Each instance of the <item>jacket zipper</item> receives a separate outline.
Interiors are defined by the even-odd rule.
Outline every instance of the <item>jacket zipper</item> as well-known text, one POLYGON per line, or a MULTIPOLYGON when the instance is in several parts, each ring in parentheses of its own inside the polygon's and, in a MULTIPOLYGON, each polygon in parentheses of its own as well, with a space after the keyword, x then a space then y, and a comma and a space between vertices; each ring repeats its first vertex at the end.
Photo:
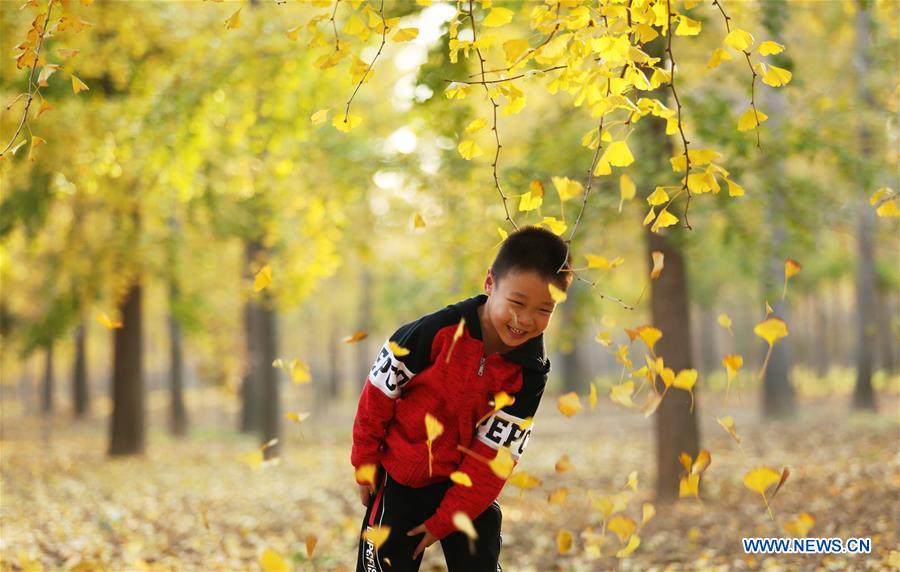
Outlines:
POLYGON ((482 376, 484 372, 486 362, 487 358, 484 356, 482 356, 477 374, 478 376, 482 376))

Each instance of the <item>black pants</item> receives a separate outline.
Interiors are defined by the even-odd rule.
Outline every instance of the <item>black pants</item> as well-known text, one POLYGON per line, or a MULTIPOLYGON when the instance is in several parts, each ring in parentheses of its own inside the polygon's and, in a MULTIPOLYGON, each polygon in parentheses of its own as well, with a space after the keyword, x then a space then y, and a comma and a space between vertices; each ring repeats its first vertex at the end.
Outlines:
MULTIPOLYGON (((412 553, 425 535, 407 536, 408 531, 422 524, 434 514, 451 483, 440 483, 420 488, 407 487, 395 481, 381 468, 375 493, 371 496, 362 526, 361 535, 370 527, 389 526, 391 530, 387 539, 376 551, 373 544, 361 538, 358 553, 357 572, 418 572, 422 559, 422 555, 413 561, 412 553)), ((496 501, 472 522, 478 535, 473 554, 470 550, 469 538, 459 531, 450 534, 440 541, 449 572, 502 572, 498 562, 501 543, 500 529, 502 514, 496 501)))

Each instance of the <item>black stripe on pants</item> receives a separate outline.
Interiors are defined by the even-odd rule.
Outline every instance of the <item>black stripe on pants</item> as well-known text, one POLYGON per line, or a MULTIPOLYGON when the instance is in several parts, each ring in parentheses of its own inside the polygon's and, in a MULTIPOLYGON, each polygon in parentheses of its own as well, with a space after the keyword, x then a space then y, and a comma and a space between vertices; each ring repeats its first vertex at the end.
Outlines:
MULTIPOLYGON (((440 483, 419 488, 408 487, 396 482, 382 469, 377 489, 370 499, 362 526, 358 553, 357 572, 418 572, 423 555, 414 560, 410 557, 424 535, 406 536, 408 531, 422 524, 434 514, 451 483, 440 483), (390 535, 377 551, 372 543, 361 539, 366 530, 380 526, 391 527, 390 535)), ((499 557, 501 542, 500 532, 502 516, 499 504, 495 501, 472 522, 478 535, 474 553, 470 552, 469 539, 461 532, 457 531, 440 540, 449 572, 500 572, 499 557)))

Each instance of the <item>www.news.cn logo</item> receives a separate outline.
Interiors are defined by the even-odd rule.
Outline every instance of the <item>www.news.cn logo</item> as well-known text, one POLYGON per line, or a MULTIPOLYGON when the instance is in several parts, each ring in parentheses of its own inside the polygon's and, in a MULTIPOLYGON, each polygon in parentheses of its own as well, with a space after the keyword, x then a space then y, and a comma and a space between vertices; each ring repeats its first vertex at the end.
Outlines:
POLYGON ((871 554, 871 538, 850 538, 845 541, 839 538, 742 538, 744 553, 751 554, 834 554, 840 553, 851 554, 871 554))

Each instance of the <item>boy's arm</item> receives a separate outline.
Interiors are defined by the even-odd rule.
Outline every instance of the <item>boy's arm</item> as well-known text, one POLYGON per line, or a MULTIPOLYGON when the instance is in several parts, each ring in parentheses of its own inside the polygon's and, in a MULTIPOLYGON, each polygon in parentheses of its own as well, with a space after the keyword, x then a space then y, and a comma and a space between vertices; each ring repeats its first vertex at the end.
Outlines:
POLYGON ((382 347, 369 373, 359 400, 357 412, 353 427, 353 443, 350 461, 355 468, 368 464, 379 465, 387 427, 394 414, 395 401, 412 378, 432 362, 432 342, 443 321, 440 314, 436 313, 405 325, 397 330, 382 347), (391 342, 409 352, 398 356, 391 348, 391 342))
POLYGON ((481 514, 498 496, 507 479, 501 478, 479 457, 493 460, 501 447, 507 448, 516 464, 524 451, 532 431, 532 419, 539 405, 546 381, 546 373, 527 372, 538 379, 529 380, 529 385, 523 384, 523 390, 516 394, 514 403, 497 411, 479 427, 471 449, 478 457, 467 453, 458 470, 468 475, 472 482, 471 488, 456 483, 449 488, 435 514, 425 522, 426 528, 435 536, 440 539, 457 530, 451 519, 456 512, 463 512, 473 520, 481 514))

